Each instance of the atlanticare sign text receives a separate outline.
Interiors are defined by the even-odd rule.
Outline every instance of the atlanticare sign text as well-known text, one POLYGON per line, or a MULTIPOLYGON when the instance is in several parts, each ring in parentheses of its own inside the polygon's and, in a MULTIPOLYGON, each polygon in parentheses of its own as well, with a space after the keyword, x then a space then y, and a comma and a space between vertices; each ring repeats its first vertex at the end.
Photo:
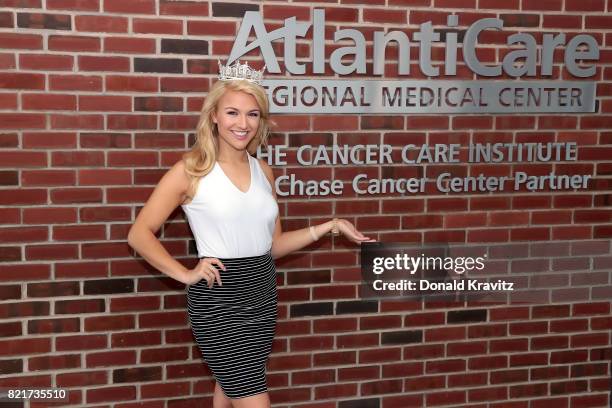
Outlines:
POLYGON ((273 41, 283 40, 283 61, 286 73, 291 75, 291 79, 270 79, 263 82, 269 94, 272 113, 465 113, 593 112, 595 108, 595 85, 594 81, 494 80, 436 80, 441 75, 447 77, 456 75, 458 62, 462 62, 476 75, 494 78, 503 76, 524 79, 552 76, 554 66, 554 51, 556 47, 563 47, 563 66, 571 76, 579 78, 593 77, 597 68, 591 62, 599 59, 599 47, 594 37, 586 34, 574 35, 568 42, 564 33, 542 35, 541 45, 530 33, 516 33, 508 36, 506 45, 509 50, 499 64, 486 64, 478 59, 477 50, 479 36, 487 30, 503 30, 503 21, 494 17, 477 20, 466 29, 462 44, 453 28, 458 26, 457 15, 448 15, 444 39, 444 63, 436 65, 432 60, 432 47, 440 43, 441 33, 436 31, 431 22, 423 23, 411 38, 403 31, 375 31, 371 40, 373 49, 372 72, 366 71, 366 37, 356 29, 335 30, 333 43, 351 44, 335 48, 327 58, 325 54, 325 10, 314 9, 311 22, 298 22, 295 17, 287 18, 283 27, 267 32, 260 12, 246 12, 232 48, 227 64, 231 63, 252 50, 259 49, 269 73, 282 74, 278 59, 273 47, 273 41), (425 80, 344 79, 338 78, 315 79, 317 74, 325 74, 327 65, 338 76, 355 74, 377 76, 384 76, 386 48, 391 42, 398 46, 397 72, 399 76, 411 76, 410 48, 418 45, 418 66, 422 74, 435 79, 425 80), (304 37, 312 27, 311 60, 297 59, 297 40, 304 37), (315 78, 300 79, 308 70, 315 78), (458 61, 460 47, 463 60, 458 61), (251 34, 256 38, 249 42, 251 34))

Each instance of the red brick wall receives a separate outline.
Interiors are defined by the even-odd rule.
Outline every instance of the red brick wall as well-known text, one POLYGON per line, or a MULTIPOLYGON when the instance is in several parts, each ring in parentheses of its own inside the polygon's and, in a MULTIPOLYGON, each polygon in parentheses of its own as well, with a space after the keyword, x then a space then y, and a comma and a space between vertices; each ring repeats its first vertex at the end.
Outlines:
MULTIPOLYGON (((345 241, 325 239, 279 262, 280 322, 269 369, 272 402, 278 407, 323 408, 463 407, 478 408, 608 407, 609 403, 611 310, 610 183, 612 149, 611 48, 612 0, 397 0, 322 2, 253 2, 241 4, 199 1, 107 0, 0 0, 0 387, 59 387, 69 390, 71 405, 109 408, 210 406, 212 383, 195 347, 187 321, 183 287, 148 267, 126 244, 126 232, 160 176, 191 144, 201 102, 216 74, 216 58, 226 59, 244 10, 260 10, 272 29, 290 15, 308 21, 312 7, 325 7, 328 28, 361 27, 366 31, 384 27, 413 30, 425 20, 444 25, 447 13, 458 13, 460 29, 482 17, 501 17, 506 28, 479 48, 491 62, 501 57, 506 36, 518 31, 590 33, 602 47, 596 75, 599 111, 582 115, 510 115, 278 116, 273 142, 289 145, 343 143, 466 143, 470 141, 577 141, 578 163, 529 165, 532 172, 577 172, 594 175, 588 190, 559 192, 356 197, 306 199, 299 197, 279 200, 285 229, 293 229, 337 215, 353 220, 359 228, 385 242, 494 242, 520 247, 536 241, 555 241, 575 263, 573 268, 599 276, 597 300, 546 305, 493 306, 392 301, 364 302, 357 299, 358 251, 345 241)), ((193 265, 196 255, 190 233, 179 208, 158 234, 167 249, 187 265, 193 265)), ((275 169, 277 175, 294 172, 304 178, 352 178, 356 168, 302 168, 292 165, 275 169)), ((424 170, 399 165, 368 169, 375 176, 400 177, 424 170)), ((480 166, 479 170, 504 175, 516 167, 506 164, 480 166)), ((472 174, 468 164, 445 166, 456 175, 472 174)), ((301 44, 300 52, 308 56, 308 44, 301 44)), ((561 69, 553 79, 568 78, 561 69)))

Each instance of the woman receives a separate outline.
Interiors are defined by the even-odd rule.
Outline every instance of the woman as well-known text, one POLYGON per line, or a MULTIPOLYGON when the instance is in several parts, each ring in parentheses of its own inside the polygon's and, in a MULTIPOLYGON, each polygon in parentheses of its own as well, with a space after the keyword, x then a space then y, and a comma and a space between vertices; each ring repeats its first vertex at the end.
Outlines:
POLYGON ((252 157, 258 146, 266 142, 269 122, 267 97, 263 88, 255 81, 238 78, 227 79, 222 76, 211 89, 204 103, 193 148, 162 177, 129 231, 128 242, 150 264, 165 274, 188 285, 188 307, 190 322, 197 343, 216 380, 213 402, 214 407, 263 408, 270 406, 265 377, 265 365, 271 350, 276 322, 277 303, 275 270, 273 260, 305 247, 329 232, 342 233, 353 242, 359 243, 370 240, 346 220, 338 219, 304 229, 282 232, 278 211, 272 170, 265 162, 252 157), (178 204, 183 207, 196 241, 200 262, 192 269, 188 269, 171 257, 154 235, 178 204))

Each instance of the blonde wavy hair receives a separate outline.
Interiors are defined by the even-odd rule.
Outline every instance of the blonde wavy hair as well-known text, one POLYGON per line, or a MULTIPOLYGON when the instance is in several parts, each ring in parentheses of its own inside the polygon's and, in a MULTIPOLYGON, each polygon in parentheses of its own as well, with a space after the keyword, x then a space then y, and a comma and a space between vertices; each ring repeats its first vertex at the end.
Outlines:
POLYGON ((216 160, 218 146, 217 142, 218 132, 217 127, 213 120, 213 115, 217 109, 219 100, 228 90, 244 92, 254 97, 260 109, 260 120, 256 135, 247 146, 248 153, 252 155, 256 152, 258 146, 266 145, 271 124, 269 117, 269 103, 265 91, 261 86, 245 80, 232 80, 228 81, 217 81, 210 90, 204 102, 196 130, 196 137, 195 142, 191 149, 182 156, 185 163, 185 170, 191 179, 187 195, 189 199, 193 199, 199 179, 209 173, 212 169, 216 160))

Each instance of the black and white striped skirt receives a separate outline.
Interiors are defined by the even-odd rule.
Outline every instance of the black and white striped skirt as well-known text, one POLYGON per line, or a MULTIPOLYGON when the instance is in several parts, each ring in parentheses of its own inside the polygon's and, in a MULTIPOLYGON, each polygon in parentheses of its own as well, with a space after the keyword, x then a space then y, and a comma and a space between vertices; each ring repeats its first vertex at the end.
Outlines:
POLYGON ((232 398, 242 398, 267 391, 265 366, 270 353, 275 332, 277 315, 276 271, 270 252, 259 256, 236 258, 219 258, 227 270, 220 270, 222 287, 216 281, 211 289, 204 279, 188 287, 187 296, 189 318, 193 333, 202 355, 227 397, 232 398))

